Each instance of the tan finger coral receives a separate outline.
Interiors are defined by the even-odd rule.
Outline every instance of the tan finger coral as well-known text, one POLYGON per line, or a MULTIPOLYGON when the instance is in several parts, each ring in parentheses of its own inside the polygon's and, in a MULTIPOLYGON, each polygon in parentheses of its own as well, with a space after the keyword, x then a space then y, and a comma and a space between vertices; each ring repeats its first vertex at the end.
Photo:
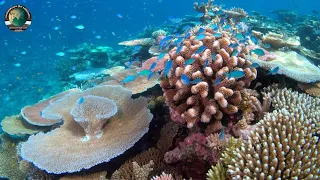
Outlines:
POLYGON ((268 114, 259 122, 255 130, 249 137, 248 141, 244 141, 241 146, 234 151, 236 155, 228 166, 228 174, 234 179, 315 179, 319 179, 320 161, 318 157, 320 150, 319 137, 315 136, 313 120, 308 118, 301 112, 289 113, 285 108, 268 114))
MULTIPOLYGON (((41 169, 45 170, 48 172, 58 174, 68 172, 76 172, 82 169, 87 169, 103 162, 107 162, 111 159, 121 154, 134 145, 148 130, 149 124, 153 116, 147 108, 147 102, 145 98, 131 99, 131 92, 120 86, 109 86, 98 86, 82 92, 75 92, 70 94, 50 105, 43 111, 43 115, 54 118, 62 118, 65 123, 58 128, 45 134, 41 133, 29 137, 28 141, 22 144, 21 151, 22 158, 31 162, 41 169), (107 124, 103 127, 101 136, 82 141, 86 134, 84 130, 74 119, 70 112, 72 108, 76 106, 79 99, 90 95, 111 99, 115 102, 118 108, 118 113, 107 120, 107 124)), ((90 108, 100 109, 101 102, 96 105, 90 108)), ((91 114, 85 117, 100 117, 96 114, 91 114)), ((100 113, 96 110, 85 111, 87 112, 94 113, 100 113)), ((84 98, 84 104, 86 98, 84 98)), ((107 110, 105 111, 112 112, 107 110)))

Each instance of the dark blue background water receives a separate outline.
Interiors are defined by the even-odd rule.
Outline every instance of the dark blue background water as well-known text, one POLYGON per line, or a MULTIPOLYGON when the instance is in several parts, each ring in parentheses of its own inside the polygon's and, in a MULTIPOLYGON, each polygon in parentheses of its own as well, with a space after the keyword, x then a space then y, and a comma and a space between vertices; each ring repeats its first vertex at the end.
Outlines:
MULTIPOLYGON (((56 73, 53 69, 53 63, 61 58, 54 53, 62 51, 63 47, 74 48, 78 43, 91 42, 98 45, 104 45, 116 47, 117 43, 124 40, 129 39, 146 26, 151 25, 155 26, 160 25, 167 21, 169 16, 182 17, 187 14, 198 14, 193 9, 193 0, 123 0, 119 1, 113 0, 102 0, 98 1, 90 0, 73 1, 69 0, 27 0, 24 2, 20 0, 8 0, 5 4, 0 7, 0 16, 5 14, 6 10, 13 5, 18 4, 24 5, 31 11, 33 19, 32 24, 26 32, 20 33, 15 33, 8 30, 4 23, 0 23, 0 73, 2 80, 0 84, 0 100, 16 105, 16 110, 31 102, 36 102, 43 98, 43 93, 39 93, 39 96, 32 94, 27 102, 13 92, 18 87, 26 94, 30 93, 29 81, 35 86, 33 92, 42 88, 41 92, 51 93, 50 89, 55 87, 47 81, 53 81, 57 79, 56 73), (75 26, 82 24, 85 28, 82 30, 76 29, 75 26), (20 63, 22 67, 16 67, 12 65, 15 63, 20 63), (26 51, 27 55, 20 55, 21 51, 26 51), (78 17, 75 19, 71 19, 72 14, 78 17), (123 18, 119 18, 116 14, 122 14, 123 18), (101 39, 96 39, 97 34, 101 36, 101 39), (61 28, 58 30, 53 30, 56 26, 61 28)), ((320 7, 320 2, 316 0, 304 0, 304 1, 292 0, 217 0, 216 3, 222 3, 229 7, 241 7, 249 12, 253 10, 258 11, 266 15, 271 15, 270 11, 277 9, 294 9, 301 13, 308 14, 316 7, 320 7)), ((5 115, 19 112, 17 110, 11 111, 5 107, 6 103, 2 103, 4 107, 0 107, 0 120, 5 115)))

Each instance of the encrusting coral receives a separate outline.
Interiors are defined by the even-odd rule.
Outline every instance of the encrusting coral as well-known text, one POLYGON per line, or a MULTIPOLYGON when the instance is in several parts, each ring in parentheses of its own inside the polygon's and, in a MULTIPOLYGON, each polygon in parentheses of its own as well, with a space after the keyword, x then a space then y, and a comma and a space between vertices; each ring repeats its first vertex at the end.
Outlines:
POLYGON ((172 60, 172 67, 167 74, 167 77, 162 78, 161 86, 164 92, 166 98, 166 102, 170 109, 171 116, 174 121, 182 123, 186 123, 190 129, 199 121, 206 123, 215 120, 220 121, 225 114, 231 115, 238 112, 239 108, 238 106, 242 98, 240 91, 249 86, 252 80, 256 79, 257 73, 255 68, 251 67, 251 62, 245 59, 248 52, 244 44, 239 43, 237 39, 229 36, 227 32, 219 33, 210 28, 205 28, 204 37, 202 40, 197 40, 197 36, 191 36, 182 42, 182 46, 179 52, 175 46, 169 53, 170 59, 167 63, 172 60), (238 72, 243 73, 243 76, 237 77, 227 77, 228 73, 238 72), (229 47, 229 45, 237 43, 240 45, 235 48, 229 47), (191 58, 194 60, 191 64, 184 64, 191 58), (185 83, 185 76, 189 79, 190 83, 185 83))
POLYGON ((320 150, 319 137, 315 136, 315 125, 311 119, 301 112, 297 111, 293 113, 289 113, 286 109, 282 109, 267 114, 262 121, 258 122, 256 130, 250 134, 248 141, 243 142, 240 148, 238 148, 233 152, 237 154, 228 165, 228 174, 234 179, 249 179, 253 178, 262 179, 315 179, 319 179, 320 162, 318 155, 320 150))
POLYGON ((108 173, 103 171, 101 172, 94 173, 90 174, 78 175, 68 175, 61 178, 58 180, 107 180, 106 176, 107 174, 108 173))
MULTIPOLYGON (((132 92, 120 86, 107 86, 99 86, 80 92, 71 93, 63 98, 58 100, 51 104, 42 111, 44 117, 49 117, 52 119, 63 119, 64 123, 59 127, 45 134, 39 133, 29 137, 28 141, 23 143, 21 149, 21 157, 24 159, 33 163, 39 168, 51 173, 58 174, 68 172, 75 172, 92 167, 103 162, 107 162, 111 159, 121 154, 135 144, 148 130, 150 122, 153 116, 147 108, 147 102, 145 98, 131 99, 132 92), (85 131, 69 112, 76 111, 81 109, 70 109, 80 105, 86 106, 86 101, 101 101, 100 98, 90 96, 95 96, 103 98, 107 98, 113 100, 116 104, 118 111, 115 115, 107 120, 107 124, 101 128, 101 123, 95 124, 95 128, 94 133, 101 131, 98 136, 83 139, 86 135, 85 131)), ((98 119, 104 117, 98 113, 113 115, 115 106, 107 100, 104 99, 102 102, 87 102, 95 106, 84 108, 86 113, 84 117, 98 119), (102 110, 103 107, 113 108, 112 110, 106 109, 102 110)), ((76 114, 81 115, 81 113, 74 113, 76 114)))

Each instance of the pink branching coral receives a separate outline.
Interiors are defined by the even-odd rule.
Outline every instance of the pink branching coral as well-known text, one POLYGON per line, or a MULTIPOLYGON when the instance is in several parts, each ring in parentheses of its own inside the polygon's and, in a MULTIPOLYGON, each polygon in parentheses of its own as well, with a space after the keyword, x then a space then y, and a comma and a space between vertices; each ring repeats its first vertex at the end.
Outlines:
POLYGON ((197 36, 192 36, 183 41, 181 49, 177 54, 177 47, 173 48, 169 53, 171 59, 173 64, 167 77, 163 78, 161 85, 165 95, 167 104, 170 108, 171 114, 176 116, 171 118, 181 123, 181 120, 187 124, 188 128, 191 128, 199 121, 207 123, 213 120, 221 120, 224 114, 230 115, 238 112, 240 101, 242 100, 240 91, 249 86, 252 80, 256 79, 257 73, 255 68, 251 67, 251 62, 245 59, 248 52, 244 44, 242 44, 236 39, 232 37, 226 32, 219 33, 208 27, 203 34, 206 36, 201 40, 197 40, 197 36), (227 77, 227 74, 238 71, 245 73, 240 77, 227 77), (190 80, 190 82, 197 81, 194 83, 186 84, 181 76, 186 75, 190 80), (195 60, 190 64, 184 64, 191 58, 195 60), (230 44, 240 44, 235 48, 229 47, 230 44), (198 50, 203 47, 203 51, 198 50))

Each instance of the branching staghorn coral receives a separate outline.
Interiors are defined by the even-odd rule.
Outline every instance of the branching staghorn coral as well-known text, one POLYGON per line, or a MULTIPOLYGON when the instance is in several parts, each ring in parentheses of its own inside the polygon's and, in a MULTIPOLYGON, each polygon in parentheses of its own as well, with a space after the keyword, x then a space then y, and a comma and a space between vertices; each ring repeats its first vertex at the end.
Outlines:
POLYGON ((177 47, 173 48, 169 53, 173 63, 172 68, 168 74, 168 78, 163 78, 161 85, 165 95, 167 103, 170 109, 172 119, 177 122, 186 123, 190 129, 199 121, 207 123, 213 120, 221 120, 224 114, 233 114, 238 112, 238 106, 242 100, 240 91, 249 86, 252 80, 256 78, 257 72, 255 68, 250 67, 251 62, 245 59, 247 52, 246 47, 242 44, 235 48, 228 47, 232 43, 240 43, 235 38, 231 38, 225 31, 221 35, 210 28, 207 28, 204 33, 205 37, 201 40, 197 40, 196 36, 192 36, 183 41, 181 51, 177 53, 177 47), (245 75, 240 78, 229 78, 225 75, 234 71, 243 71, 245 75), (186 84, 181 80, 183 74, 187 76, 191 81, 199 80, 201 82, 186 84), (185 65, 186 61, 191 58, 195 59, 192 64, 185 65), (203 51, 197 52, 200 48, 204 48, 203 51), (239 53, 231 54, 235 51, 239 53))
POLYGON ((236 155, 228 165, 228 174, 234 179, 250 179, 254 178, 261 179, 292 179, 319 179, 320 162, 318 155, 320 149, 320 145, 318 141, 319 137, 315 136, 315 124, 312 124, 313 120, 309 118, 302 112, 289 113, 286 109, 281 109, 267 114, 262 121, 259 122, 254 132, 253 131, 248 141, 244 141, 239 148, 233 151, 236 155))

